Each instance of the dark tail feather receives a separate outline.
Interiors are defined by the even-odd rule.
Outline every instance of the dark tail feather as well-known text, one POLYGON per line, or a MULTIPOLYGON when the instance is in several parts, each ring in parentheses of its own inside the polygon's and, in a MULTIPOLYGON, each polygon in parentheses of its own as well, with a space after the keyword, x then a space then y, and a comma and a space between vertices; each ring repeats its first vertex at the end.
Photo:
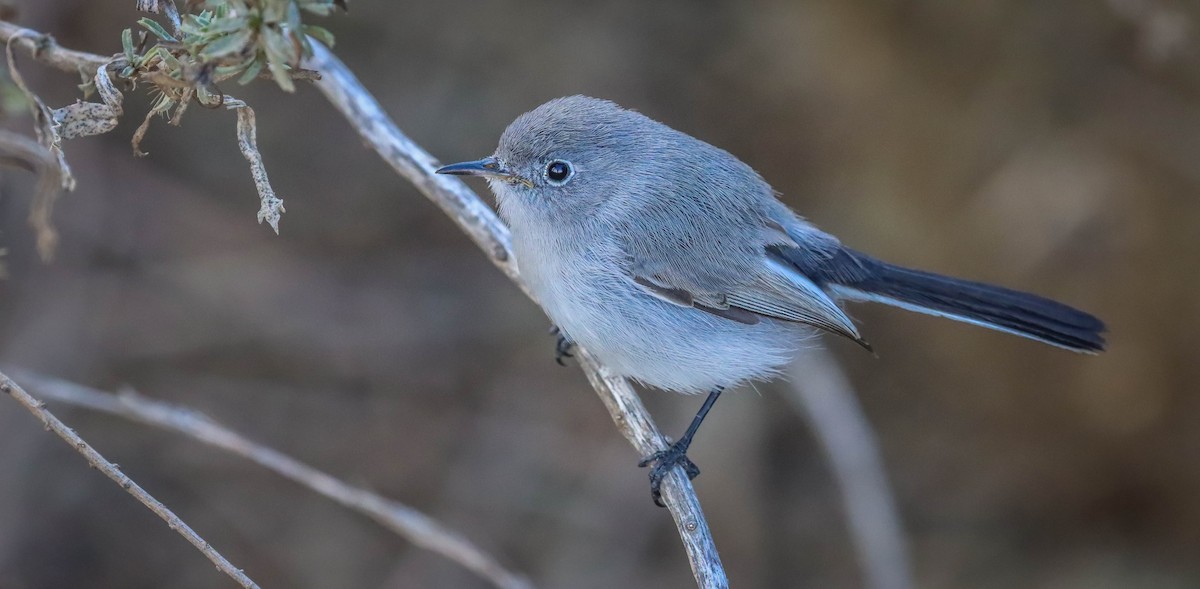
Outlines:
POLYGON ((810 277, 837 295, 847 299, 880 302, 919 312, 946 317, 1026 337, 1078 352, 1096 353, 1104 350, 1104 323, 1090 314, 1039 296, 982 283, 948 277, 889 264, 843 247, 833 258, 796 265, 810 277))

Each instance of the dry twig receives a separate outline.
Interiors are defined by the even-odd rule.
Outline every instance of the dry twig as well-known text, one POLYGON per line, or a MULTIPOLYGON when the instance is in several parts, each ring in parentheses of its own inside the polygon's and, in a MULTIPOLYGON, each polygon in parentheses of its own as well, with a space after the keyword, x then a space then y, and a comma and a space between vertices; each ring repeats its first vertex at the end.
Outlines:
POLYGON ((121 471, 117 466, 106 459, 46 409, 44 403, 34 398, 4 374, 0 372, 0 392, 7 393, 42 421, 48 431, 52 431, 83 456, 90 465, 103 473, 161 518, 174 530, 205 555, 217 568, 247 589, 259 587, 243 571, 235 567, 176 515, 121 471))
POLYGON ((18 167, 29 170, 37 175, 38 179, 35 189, 31 217, 32 224, 38 234, 38 250, 44 257, 52 246, 55 236, 48 220, 49 212, 48 208, 62 188, 62 176, 64 169, 54 154, 36 141, 23 135, 0 129, 0 165, 18 167))
POLYGON ((311 489, 354 511, 364 514, 418 546, 440 554, 472 571, 502 589, 532 589, 529 581, 507 570, 492 557, 461 536, 419 511, 359 487, 352 486, 276 450, 254 442, 193 409, 155 400, 128 390, 116 395, 59 379, 21 371, 13 373, 44 398, 119 416, 176 432, 250 460, 271 471, 311 489))
POLYGON ((66 72, 83 74, 89 78, 95 75, 95 70, 109 62, 113 58, 62 48, 51 36, 4 21, 0 21, 0 39, 6 43, 11 40, 13 46, 32 56, 40 62, 66 72))

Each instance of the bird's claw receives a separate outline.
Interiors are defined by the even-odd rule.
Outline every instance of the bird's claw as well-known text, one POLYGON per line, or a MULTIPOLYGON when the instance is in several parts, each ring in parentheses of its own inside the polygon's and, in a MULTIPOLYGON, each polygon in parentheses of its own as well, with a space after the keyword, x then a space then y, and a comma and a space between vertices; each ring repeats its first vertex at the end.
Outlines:
POLYGON ((574 343, 568 339, 558 327, 553 327, 550 331, 551 335, 556 336, 555 353, 555 362, 561 366, 566 366, 565 359, 574 357, 572 350, 574 347, 574 343))
POLYGON ((661 494, 661 485, 663 480, 672 469, 677 465, 682 467, 689 480, 694 479, 700 474, 700 470, 687 455, 687 445, 676 442, 665 450, 657 451, 641 460, 638 464, 639 467, 652 466, 649 474, 651 494, 655 504, 660 507, 665 507, 661 494))

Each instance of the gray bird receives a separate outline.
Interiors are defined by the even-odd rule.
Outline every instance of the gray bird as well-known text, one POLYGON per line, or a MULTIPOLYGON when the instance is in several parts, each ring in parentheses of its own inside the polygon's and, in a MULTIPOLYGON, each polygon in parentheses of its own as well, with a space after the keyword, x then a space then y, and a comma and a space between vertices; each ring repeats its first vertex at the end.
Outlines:
POLYGON ((685 455, 697 429, 723 390, 749 381, 774 377, 819 329, 846 337, 870 349, 840 305, 842 301, 872 301, 992 328, 1078 352, 1095 353, 1104 350, 1103 323, 1092 315, 1035 295, 888 264, 842 245, 837 238, 816 228, 780 202, 771 186, 753 169, 729 153, 609 101, 577 96, 552 100, 517 118, 504 132, 492 157, 441 167, 437 173, 485 176, 498 201, 500 215, 508 222, 521 275, 560 332, 560 358, 574 341, 614 372, 653 387, 687 393, 710 393, 684 435, 668 449, 643 459, 639 466, 651 465, 651 494, 660 506, 660 480, 678 464, 693 479, 700 471, 685 455))

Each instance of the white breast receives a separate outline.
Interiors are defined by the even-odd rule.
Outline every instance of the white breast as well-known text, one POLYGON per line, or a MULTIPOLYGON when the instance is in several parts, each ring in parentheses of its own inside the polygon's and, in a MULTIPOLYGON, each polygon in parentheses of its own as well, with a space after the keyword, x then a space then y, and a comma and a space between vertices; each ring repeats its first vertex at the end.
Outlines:
POLYGON ((663 301, 644 292, 628 278, 613 272, 613 265, 599 266, 596 261, 565 245, 515 238, 514 243, 522 273, 552 322, 570 339, 587 349, 605 366, 617 373, 655 387, 687 393, 707 392, 716 386, 731 387, 749 380, 773 377, 790 361, 793 353, 812 335, 812 330, 793 324, 764 319, 756 325, 747 325, 663 301))
POLYGON ((514 250, 523 280, 530 288, 551 320, 573 341, 585 348, 609 369, 650 386, 687 393, 706 392, 717 386, 731 387, 746 381, 774 376, 813 332, 796 324, 763 319, 757 325, 747 325, 660 300, 641 289, 621 268, 622 254, 614 241, 601 231, 567 231, 562 227, 542 227, 522 210, 507 210, 505 215, 512 229, 514 250), (564 234, 578 234, 578 239, 564 239, 564 234))

